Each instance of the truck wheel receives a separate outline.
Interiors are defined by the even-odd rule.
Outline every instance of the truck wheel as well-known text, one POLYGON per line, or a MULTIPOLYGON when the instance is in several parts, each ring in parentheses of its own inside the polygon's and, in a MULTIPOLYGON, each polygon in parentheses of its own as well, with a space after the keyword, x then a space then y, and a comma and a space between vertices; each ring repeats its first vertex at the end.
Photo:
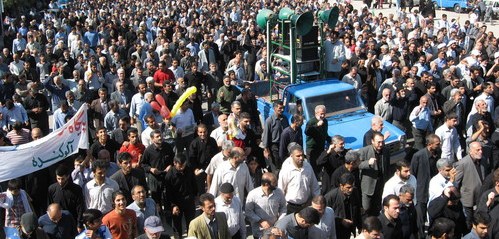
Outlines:
POLYGON ((453 8, 454 12, 459 13, 461 13, 462 10, 460 5, 459 4, 455 4, 453 8))

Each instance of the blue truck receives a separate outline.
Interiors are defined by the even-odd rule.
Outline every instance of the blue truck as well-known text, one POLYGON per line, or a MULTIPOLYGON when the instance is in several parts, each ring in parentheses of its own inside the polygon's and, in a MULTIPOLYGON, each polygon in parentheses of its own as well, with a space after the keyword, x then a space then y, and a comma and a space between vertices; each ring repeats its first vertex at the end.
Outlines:
MULTIPOLYGON (((304 119, 304 123, 302 129, 304 142, 302 143, 306 148, 306 135, 304 134, 306 122, 314 116, 314 110, 316 105, 325 105, 327 110, 326 115, 328 122, 328 136, 340 135, 345 138, 345 147, 355 150, 360 149, 363 145, 363 140, 364 134, 371 128, 371 120, 374 115, 368 111, 356 89, 350 84, 334 79, 321 80, 296 84, 289 84, 282 87, 278 98, 283 101, 285 106, 283 115, 289 120, 296 111, 298 107, 302 107, 302 112, 304 119)), ((406 134, 395 126, 385 121, 383 132, 389 131, 390 135, 384 145, 390 149, 392 163, 405 157, 406 134)), ((259 82, 258 88, 253 89, 257 97, 257 105, 262 123, 273 114, 273 109, 271 101, 268 95, 271 85, 267 82, 259 82)))
MULTIPOLYGON (((314 111, 317 105, 325 105, 329 136, 340 135, 345 138, 345 147, 355 150, 362 148, 364 135, 370 128, 373 114, 368 112, 357 90, 350 84, 334 79, 324 79, 325 74, 326 48, 322 39, 326 39, 325 25, 333 30, 339 17, 339 8, 322 9, 314 16, 313 12, 296 13, 291 9, 285 7, 280 9, 278 14, 268 9, 261 9, 257 15, 256 20, 259 27, 264 30, 268 39, 274 39, 271 35, 273 29, 277 24, 279 31, 277 39, 266 41, 267 52, 266 61, 269 65, 269 72, 271 76, 267 81, 260 81, 252 84, 252 91, 257 95, 257 106, 260 113, 260 120, 263 126, 266 119, 273 114, 272 101, 282 100, 284 104, 284 115, 289 121, 298 108, 305 120, 301 132, 305 132, 306 123, 315 115, 314 111)), ((389 131, 390 135, 385 141, 385 147, 389 148, 392 162, 405 158, 406 135, 400 129, 385 121, 383 132, 389 131)), ((306 135, 303 135, 303 143, 306 153, 306 135)))
POLYGON ((473 5, 469 3, 471 2, 468 0, 436 0, 432 2, 436 5, 436 8, 452 9, 455 13, 467 12, 473 8, 473 5))

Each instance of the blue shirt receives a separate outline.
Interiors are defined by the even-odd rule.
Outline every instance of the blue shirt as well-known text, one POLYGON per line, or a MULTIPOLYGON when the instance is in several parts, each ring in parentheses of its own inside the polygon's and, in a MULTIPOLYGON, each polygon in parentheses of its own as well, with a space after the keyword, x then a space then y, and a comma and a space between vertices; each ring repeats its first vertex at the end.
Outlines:
POLYGON ((40 217, 38 221, 40 227, 48 234, 50 238, 64 239, 71 238, 75 237, 77 233, 76 228, 76 224, 71 214, 67 210, 62 210, 62 216, 60 220, 56 223, 50 220, 48 213, 40 217))
POLYGON ((143 129, 147 128, 147 126, 148 126, 145 118, 149 115, 153 115, 153 110, 151 104, 145 101, 141 108, 140 109, 138 119, 139 117, 143 129))
POLYGON ((197 55, 199 51, 199 44, 194 42, 195 43, 190 43, 186 45, 186 48, 189 48, 191 53, 191 56, 197 56, 197 55))
POLYGON ((24 37, 26 37, 29 30, 27 27, 20 27, 18 30, 19 33, 24 37))
POLYGON ((24 51, 25 50, 27 46, 27 42, 24 38, 18 39, 17 38, 13 40, 12 52, 16 53, 20 51, 24 51))
POLYGON ((97 32, 93 31, 86 31, 84 35, 84 43, 88 43, 91 48, 95 48, 98 44, 99 40, 99 36, 97 32))
POLYGON ((194 129, 196 125, 196 124, 192 110, 188 108, 184 113, 182 110, 179 110, 177 114, 173 117, 171 122, 174 124, 177 129, 181 129, 182 131, 182 137, 184 137, 194 133, 194 129))
POLYGON ((54 110, 60 107, 60 102, 65 101, 67 100, 65 95, 66 91, 70 91, 69 87, 63 84, 60 87, 53 84, 53 77, 49 77, 45 80, 44 84, 45 88, 52 94, 51 100, 52 98, 52 106, 54 107, 53 111, 54 110))
POLYGON ((139 207, 136 202, 134 202, 127 206, 127 209, 130 209, 135 211, 136 212, 137 220, 137 229, 140 233, 140 231, 144 231, 144 225, 145 219, 151 216, 159 216, 159 214, 157 210, 156 209, 156 204, 154 200, 150 198, 146 198, 145 201, 145 208, 143 209, 139 208, 139 207))
POLYGON ((330 207, 326 207, 319 223, 319 224, 314 225, 312 229, 308 232, 310 233, 309 237, 312 238, 332 239, 336 239, 335 217, 334 210, 330 207))
POLYGON ((104 124, 106 129, 110 132, 118 128, 119 128, 119 119, 125 116, 127 116, 127 114, 123 109, 119 109, 118 112, 115 112, 111 110, 107 113, 104 119, 104 124))
POLYGON ((55 110, 53 115, 54 125, 53 127, 55 132, 56 128, 57 129, 61 128, 65 123, 65 120, 66 116, 70 115, 74 115, 75 113, 73 110, 69 109, 64 113, 60 108, 56 110, 55 110))
POLYGON ((4 121, 5 124, 12 125, 17 121, 23 123, 28 122, 28 118, 27 113, 23 106, 22 105, 18 103, 14 103, 14 107, 10 110, 5 107, 3 108, 3 112, 0 109, 0 113, 1 113, 5 114, 3 115, 4 121))
POLYGON ((424 107, 422 110, 420 106, 416 106, 412 112, 411 113, 409 118, 412 123, 412 126, 416 128, 421 130, 432 131, 431 118, 430 111, 428 107, 424 107), (418 114, 416 116, 416 113, 420 113, 418 114))
POLYGON ((56 32, 55 39, 58 40, 64 40, 62 41, 67 42, 67 36, 65 32, 58 32, 57 34, 56 32))
MULTIPOLYGON (((109 230, 106 225, 101 225, 97 231, 98 235, 103 239, 112 239, 112 236, 109 230)), ((86 236, 86 234, 87 228, 80 233, 80 234, 75 237, 75 239, 90 239, 90 238, 86 236)))
POLYGON ((437 68, 440 70, 441 70, 445 67, 447 63, 446 59, 442 59, 438 58, 433 61, 437 64, 437 68))

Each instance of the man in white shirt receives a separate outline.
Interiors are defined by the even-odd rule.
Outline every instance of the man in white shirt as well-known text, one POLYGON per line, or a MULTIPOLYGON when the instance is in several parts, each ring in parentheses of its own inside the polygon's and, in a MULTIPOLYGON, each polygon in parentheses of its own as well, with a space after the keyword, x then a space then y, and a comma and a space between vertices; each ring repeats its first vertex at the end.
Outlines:
POLYGON ((349 73, 344 76, 343 75, 342 81, 350 84, 353 85, 356 90, 359 90, 362 85, 362 82, 360 77, 357 73, 358 70, 357 67, 352 67, 349 73))
POLYGON ((311 230, 310 233, 309 238, 332 239, 336 239, 335 215, 334 210, 330 207, 326 207, 326 202, 324 196, 319 195, 312 198, 312 207, 318 211, 321 217, 320 222, 314 226, 316 230, 311 230))
POLYGON ((472 67, 477 66, 479 65, 478 56, 482 55, 481 54, 481 52, 479 50, 475 49, 471 51, 469 55, 465 58, 462 60, 466 60, 468 63, 468 67, 472 67))
POLYGON ((250 191, 253 190, 253 185, 249 171, 248 166, 244 163, 246 156, 243 149, 239 147, 235 147, 230 151, 229 158, 227 161, 222 162, 215 172, 213 178, 209 191, 212 195, 217 196, 220 194, 220 188, 223 183, 229 182, 234 186, 236 194, 241 200, 241 202, 245 202, 245 195, 244 190, 250 191))
POLYGON ((81 39, 81 35, 77 30, 76 32, 76 27, 73 27, 68 35, 68 39, 67 44, 68 48, 70 48, 75 45, 77 40, 80 39, 81 39))
POLYGON ((441 149, 442 151, 441 158, 450 159, 454 161, 462 159, 462 149, 457 131, 455 127, 457 124, 457 115, 453 113, 446 115, 445 119, 445 123, 436 130, 435 133, 441 140, 441 149))
POLYGON ((276 188, 277 184, 277 177, 272 173, 267 172, 262 175, 262 182, 261 186, 254 189, 248 194, 245 207, 246 216, 251 224, 252 234, 255 238, 259 238, 263 236, 263 234, 274 226, 275 222, 286 215, 286 201, 282 190, 276 188))
POLYGON ((418 10, 416 8, 413 12, 413 14, 409 15, 409 18, 414 28, 419 27, 421 26, 420 22, 422 18, 423 19, 425 18, 420 15, 418 10))
POLYGON ((441 158, 436 162, 436 166, 438 170, 438 174, 437 174, 430 180, 429 185, 429 196, 428 203, 432 201, 433 199, 438 197, 441 195, 445 188, 452 186, 458 186, 455 182, 455 177, 457 172, 455 168, 453 168, 451 160, 446 158, 441 158))
POLYGON ((138 86, 138 93, 135 94, 132 98, 130 104, 130 109, 129 114, 131 121, 131 125, 137 123, 136 126, 140 134, 144 130, 141 124, 139 119, 138 121, 138 117, 140 113, 141 109, 143 105, 146 101, 144 96, 146 92, 146 84, 145 82, 141 82, 138 86))
POLYGON ((227 123, 228 116, 225 114, 220 114, 218 117, 218 122, 220 126, 216 128, 210 133, 210 137, 214 138, 219 146, 221 146, 224 141, 227 141, 228 121, 227 123))
POLYGON ((327 76, 330 77, 338 77, 341 70, 341 66, 344 60, 346 59, 344 46, 342 42, 338 40, 339 32, 333 31, 328 39, 324 43, 324 48, 326 53, 325 56, 327 76))
POLYGON ((196 123, 193 112, 189 107, 189 100, 185 100, 180 109, 176 115, 172 118, 171 123, 175 126, 177 135, 175 143, 177 153, 183 152, 184 150, 188 150, 190 144, 194 138, 196 123))
POLYGON ((94 179, 88 182, 83 189, 83 193, 85 198, 86 207, 89 209, 97 209, 104 213, 104 214, 114 209, 113 204, 112 197, 112 193, 119 190, 119 185, 115 181, 111 179, 106 177, 106 171, 109 164, 102 160, 97 160, 92 163, 92 171, 94 175, 94 179))
POLYGON ((393 109, 392 104, 392 98, 391 89, 387 88, 386 88, 382 90, 382 98, 376 102, 376 103, 374 107, 375 111, 375 115, 381 116, 384 120, 391 122, 392 122, 392 113, 393 109))
POLYGON ((450 29, 450 25, 447 19, 447 15, 446 14, 442 14, 442 19, 437 22, 438 24, 437 30, 438 28, 439 30, 443 28, 448 29, 450 29))
MULTIPOLYGON (((494 89, 494 84, 490 82, 487 82, 482 84, 482 88, 483 90, 481 94, 475 98, 474 103, 480 100, 484 100, 487 104, 487 110, 493 117, 494 115, 494 99, 492 93, 493 95, 494 89)), ((472 109, 469 115, 474 115, 478 110, 474 107, 473 106, 472 109)))
MULTIPOLYGON (((411 175, 410 170, 410 165, 406 160, 401 160, 396 163, 396 171, 393 177, 391 178, 385 183, 382 195, 382 199, 391 194, 398 195, 402 186, 407 184, 411 185, 414 189, 418 188, 417 187, 417 182, 415 176, 411 175)), ((417 195, 415 190, 414 195, 414 202, 417 202, 416 197, 417 195)))
POLYGON ((234 238, 246 238, 245 216, 242 210, 242 204, 240 200, 237 196, 234 196, 234 188, 231 183, 223 183, 220 187, 221 194, 215 198, 216 212, 222 212, 226 214, 227 220, 228 228, 230 235, 234 238))
POLYGON ((320 195, 320 189, 314 172, 309 162, 305 160, 302 146, 296 145, 290 149, 290 157, 283 162, 279 176, 278 183, 278 187, 284 192, 287 203, 287 214, 298 212, 303 208, 309 205, 310 200, 315 196, 320 195))
POLYGON ((9 65, 9 71, 14 75, 19 76, 19 75, 22 71, 24 68, 24 61, 21 60, 19 54, 15 53, 13 55, 13 60, 9 65))
POLYGON ((222 151, 213 156, 207 168, 206 167, 207 181, 207 186, 208 190, 211 186, 211 184, 213 177, 213 176, 216 170, 221 164, 229 159, 229 156, 231 151, 234 147, 235 146, 233 141, 229 140, 224 140, 221 146, 222 150, 222 151))
MULTIPOLYGON (((389 54, 384 54, 380 62, 380 67, 386 72, 397 70, 398 70, 397 68, 393 69, 393 62, 394 58, 396 55, 396 50, 392 49, 389 54)), ((400 75, 400 70, 398 71, 399 75, 400 75)), ((392 73, 393 75, 393 72, 392 73)))
POLYGON ((151 134, 154 130, 159 128, 159 125, 156 123, 155 118, 153 115, 147 115, 145 119, 147 126, 145 129, 144 128, 141 134, 141 141, 143 145, 147 148, 148 146, 152 144, 151 134))
POLYGON ((179 60, 177 59, 173 59, 172 62, 172 66, 168 68, 174 73, 175 79, 182 78, 183 78, 185 74, 184 69, 180 66, 179 65, 179 60))

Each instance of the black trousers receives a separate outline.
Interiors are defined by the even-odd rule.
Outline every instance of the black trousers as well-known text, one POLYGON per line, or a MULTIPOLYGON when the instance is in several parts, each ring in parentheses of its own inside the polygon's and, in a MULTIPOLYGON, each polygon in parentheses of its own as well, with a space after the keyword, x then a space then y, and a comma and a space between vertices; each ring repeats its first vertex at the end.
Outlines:
POLYGON ((315 176, 318 177, 320 172, 320 168, 318 167, 316 162, 318 158, 321 154, 323 150, 324 149, 319 150, 315 149, 307 149, 307 157, 313 169, 315 176))
POLYGON ((206 173, 202 173, 196 176, 195 177, 196 183, 198 191, 198 195, 200 195, 206 192, 207 191, 206 187, 206 183, 207 175, 206 173))
POLYGON ((464 209, 464 211, 466 219, 466 223, 468 230, 471 230, 472 226, 472 220, 474 213, 473 207, 463 207, 464 209))
POLYGON ((373 195, 362 194, 362 204, 364 211, 363 219, 364 218, 370 216, 376 216, 376 217, 380 214, 382 202, 382 194, 383 186, 381 182, 379 182, 383 180, 380 178, 378 178, 373 195))
POLYGON ((418 129, 414 127, 412 127, 412 131, 414 139, 414 144, 413 148, 417 149, 418 150, 424 148, 426 145, 425 139, 427 134, 427 131, 425 130, 418 129))
MULTIPOLYGON (((243 239, 241 236, 240 230, 242 230, 241 228, 237 233, 232 236, 232 239, 243 239)), ((245 225, 241 225, 241 227, 245 227, 245 225)))
POLYGON ((255 78, 254 79, 255 75, 255 64, 256 62, 252 63, 249 63, 247 66, 247 77, 246 75, 247 79, 245 80, 253 82, 255 78))
POLYGON ((420 202, 418 201, 415 207, 416 208, 417 218, 417 224, 419 237, 420 239, 425 238, 426 238, 425 231, 425 224, 427 212, 427 202, 420 202))
POLYGON ((185 151, 188 156, 188 152, 191 141, 192 142, 194 138, 194 134, 192 134, 184 137, 177 137, 176 140, 175 144, 176 148, 176 153, 180 153, 185 151))
POLYGON ((190 230, 189 229, 189 224, 195 217, 195 204, 194 200, 187 200, 182 203, 178 205, 176 206, 178 206, 180 210, 180 214, 178 215, 172 215, 173 227, 173 228, 178 234, 181 237, 183 233, 182 226, 182 217, 185 217, 186 227, 186 231, 190 230))
POLYGON ((272 162, 276 167, 277 169, 281 169, 282 164, 283 160, 280 158, 279 153, 279 144, 274 144, 273 142, 270 147, 270 151, 272 162))

